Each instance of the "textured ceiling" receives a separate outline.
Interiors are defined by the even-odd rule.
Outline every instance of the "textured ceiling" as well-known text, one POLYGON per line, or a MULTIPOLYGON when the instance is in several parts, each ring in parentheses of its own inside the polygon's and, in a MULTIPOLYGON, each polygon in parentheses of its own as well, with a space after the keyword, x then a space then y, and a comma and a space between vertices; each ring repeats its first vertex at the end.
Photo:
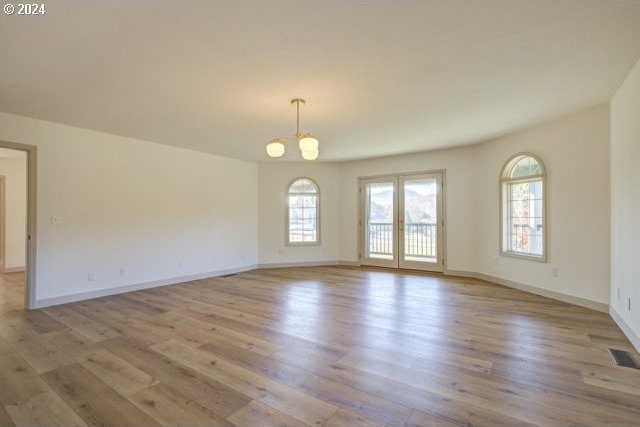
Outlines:
MULTIPOLYGON (((295 129, 295 111, 288 101, 295 96, 306 98, 308 104, 302 108, 302 130, 313 132, 320 140, 320 160, 338 161, 417 151, 474 143, 608 100, 640 56, 640 1, 566 1, 523 0, 319 1, 79 1, 48 2, 45 17, 0 14, 0 111, 249 160, 267 160, 263 145, 272 137, 292 134, 295 129)), ((290 143, 286 159, 299 160, 299 151, 290 143)))

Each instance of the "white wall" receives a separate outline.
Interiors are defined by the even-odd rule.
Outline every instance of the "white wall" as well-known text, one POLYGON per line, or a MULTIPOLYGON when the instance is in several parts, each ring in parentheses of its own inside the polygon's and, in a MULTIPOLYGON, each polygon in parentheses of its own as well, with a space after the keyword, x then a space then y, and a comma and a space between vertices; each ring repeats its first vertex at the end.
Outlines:
POLYGON ((261 265, 318 262, 336 262, 340 260, 339 243, 340 229, 339 225, 340 185, 340 170, 338 164, 303 162, 288 163, 282 162, 259 164, 258 202, 259 210, 258 258, 261 265), (285 245, 286 231, 286 190, 293 180, 302 177, 312 178, 320 187, 320 246, 289 246, 285 245))
POLYGON ((398 173, 446 170, 446 186, 445 203, 447 224, 446 231, 446 261, 448 269, 471 271, 476 271, 475 243, 476 239, 476 230, 474 218, 471 214, 475 204, 475 190, 473 186, 475 174, 475 166, 472 147, 453 149, 359 161, 341 164, 340 232, 340 254, 343 261, 354 262, 358 260, 358 177, 398 173))
POLYGON ((5 176, 5 258, 4 266, 5 270, 15 271, 25 267, 26 223, 26 176, 27 172, 26 159, 26 153, 17 151, 13 157, 0 158, 0 175, 5 176))
POLYGON ((478 145, 438 151, 335 164, 301 163, 264 163, 259 166, 259 204, 260 208, 259 259, 260 264, 308 262, 331 260, 358 262, 358 234, 358 177, 446 169, 446 269, 452 272, 477 273, 536 288, 542 293, 562 297, 570 301, 588 300, 601 309, 610 302, 609 238, 609 107, 605 104, 572 115, 478 145), (543 158, 548 173, 547 190, 548 263, 544 263, 499 256, 499 175, 504 164, 514 153, 529 150, 543 158), (323 200, 322 210, 323 232, 323 248, 288 248, 284 246, 285 206, 284 196, 288 182, 299 176, 309 176, 319 181, 324 194, 331 195, 323 200), (557 277, 552 277, 552 268, 557 268, 557 277), (339 252, 335 254, 335 238, 339 252))
POLYGON ((308 163, 270 163, 256 164, 0 113, 0 140, 38 145, 38 300, 232 269, 250 268, 256 264, 279 264, 332 261, 357 262, 357 177, 394 173, 446 170, 447 270, 481 273, 601 303, 609 303, 609 198, 608 107, 604 105, 476 146, 338 164, 308 163), (503 164, 515 151, 530 150, 540 155, 548 168, 549 265, 498 257, 498 177, 503 164), (321 191, 321 246, 310 247, 285 247, 285 193, 288 183, 302 175, 318 181, 321 191), (61 216, 63 224, 51 225, 51 215, 61 216), (558 277, 551 278, 551 267, 558 267, 558 277), (87 281, 89 272, 95 273, 95 281, 87 281))
POLYGON ((27 118, 0 113, 0 140, 38 145, 38 219, 37 300, 105 290, 118 287, 212 272, 253 267, 257 262, 257 168, 256 164, 27 118), (51 215, 61 216, 62 223, 56 226, 51 223, 51 215), (95 273, 95 281, 88 281, 88 272, 95 273), (126 269, 125 276, 120 275, 120 268, 126 269))
POLYGON ((476 146, 341 164, 341 260, 353 261, 357 260, 357 177, 362 176, 446 169, 446 257, 448 270, 480 273, 554 292, 606 304, 609 299, 609 269, 607 260, 609 251, 609 234, 608 105, 604 105, 476 146), (541 156, 548 170, 548 264, 499 256, 499 192, 498 181, 501 169, 508 158, 520 151, 531 151, 541 156), (558 277, 551 277, 551 268, 557 268, 558 277))
POLYGON ((623 329, 634 342, 640 352, 640 204, 640 170, 638 163, 640 156, 640 60, 611 100, 611 308, 614 314, 624 322, 623 329), (629 299, 631 299, 631 310, 629 310, 629 299), (618 289, 621 295, 618 299, 618 289))
POLYGON ((609 105, 601 105, 527 130, 515 133, 475 147, 476 175, 473 185, 477 197, 476 214, 478 233, 476 255, 478 272, 547 290, 602 303, 609 304, 609 205, 609 105), (547 174, 547 263, 503 257, 499 256, 499 176, 504 163, 513 155, 521 151, 528 151, 539 155, 544 163, 547 174), (552 277, 552 268, 557 268, 558 277, 552 277))

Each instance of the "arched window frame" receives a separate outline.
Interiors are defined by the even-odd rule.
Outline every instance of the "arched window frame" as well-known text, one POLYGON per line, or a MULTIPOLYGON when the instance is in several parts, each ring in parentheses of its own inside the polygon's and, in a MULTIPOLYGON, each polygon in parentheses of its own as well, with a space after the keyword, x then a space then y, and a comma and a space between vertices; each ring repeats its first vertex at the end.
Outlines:
POLYGON ((500 181, 499 199, 500 221, 499 227, 500 231, 500 255, 505 256, 531 260, 542 262, 546 262, 548 249, 547 244, 548 216, 547 218, 547 185, 546 178, 547 176, 545 166, 541 158, 535 154, 528 152, 521 152, 510 157, 501 170, 500 181), (522 251, 514 250, 510 239, 511 235, 508 230, 511 223, 511 189, 513 184, 529 182, 535 182, 540 181, 542 194, 541 221, 541 229, 542 249, 541 254, 529 253, 522 251), (540 173, 518 177, 513 177, 512 174, 514 169, 519 162, 526 157, 529 157, 536 161, 540 168, 540 173))
POLYGON ((285 241, 287 246, 315 246, 320 245, 320 238, 321 234, 320 223, 320 203, 321 199, 320 188, 316 181, 308 177, 297 177, 289 183, 286 189, 286 214, 285 241), (290 227, 291 223, 291 214, 290 197, 294 195, 297 196, 311 196, 315 197, 315 216, 316 220, 315 225, 315 240, 311 241, 291 241, 291 231, 290 227), (297 182, 302 180, 305 180, 311 183, 315 189, 315 193, 291 192, 292 188, 297 182))

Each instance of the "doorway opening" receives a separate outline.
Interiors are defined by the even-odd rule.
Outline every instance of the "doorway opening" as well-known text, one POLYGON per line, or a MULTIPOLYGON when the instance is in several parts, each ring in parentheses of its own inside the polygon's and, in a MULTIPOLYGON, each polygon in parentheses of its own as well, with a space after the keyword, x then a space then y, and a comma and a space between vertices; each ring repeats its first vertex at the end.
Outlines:
POLYGON ((364 265, 440 272, 444 272, 444 211, 443 207, 444 187, 444 171, 389 175, 359 179, 359 264, 364 265))
POLYGON ((0 300, 11 308, 35 308, 35 204, 35 174, 36 148, 32 146, 0 141, 0 300))

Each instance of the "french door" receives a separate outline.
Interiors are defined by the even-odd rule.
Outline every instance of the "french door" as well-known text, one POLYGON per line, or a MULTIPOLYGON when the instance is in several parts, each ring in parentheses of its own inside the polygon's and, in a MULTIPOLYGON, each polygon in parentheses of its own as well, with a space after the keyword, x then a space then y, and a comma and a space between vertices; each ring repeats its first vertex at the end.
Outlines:
POLYGON ((359 236, 360 242, 359 264, 396 268, 402 268, 442 272, 444 264, 443 249, 443 229, 444 222, 442 204, 443 182, 443 172, 432 173, 410 174, 361 179, 359 188, 360 202, 359 236))

